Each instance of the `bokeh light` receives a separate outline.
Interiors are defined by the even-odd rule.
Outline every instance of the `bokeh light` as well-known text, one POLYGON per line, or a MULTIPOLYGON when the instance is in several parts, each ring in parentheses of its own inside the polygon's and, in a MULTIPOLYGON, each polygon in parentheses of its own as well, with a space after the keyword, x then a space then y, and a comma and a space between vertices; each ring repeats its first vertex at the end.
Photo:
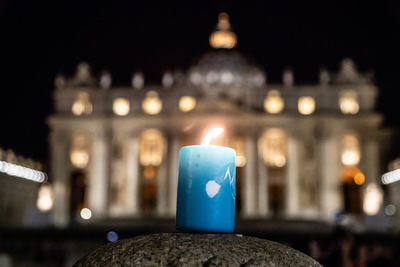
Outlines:
POLYGON ((284 106, 284 102, 280 95, 279 91, 275 90, 271 90, 265 99, 264 104, 265 111, 271 114, 277 114, 281 112, 283 110, 284 106))
POLYGON ((113 103, 113 113, 119 116, 125 116, 129 113, 130 109, 130 104, 128 99, 124 98, 116 98, 113 103))
POLYGON ((92 216, 92 211, 88 208, 83 208, 80 212, 80 214, 81 218, 85 220, 89 220, 92 216))
POLYGON ((53 195, 51 186, 47 184, 45 184, 41 186, 38 193, 37 206, 38 209, 43 212, 46 212, 52 209, 53 205, 53 195))
POLYGON ((365 177, 363 173, 361 172, 359 172, 354 176, 354 180, 355 184, 360 185, 364 184, 365 181, 365 177))
POLYGON ((358 113, 359 109, 359 104, 357 98, 357 93, 354 91, 348 91, 341 93, 339 100, 339 105, 340 109, 343 114, 351 114, 353 115, 358 113))
POLYGON ((162 108, 162 102, 160 98, 158 97, 158 93, 155 91, 149 91, 146 95, 146 96, 142 103, 142 107, 144 112, 151 115, 155 115, 161 112, 162 108))
POLYGON ((85 168, 87 165, 89 161, 89 155, 85 150, 79 149, 73 149, 70 154, 70 158, 72 165, 78 168, 85 168))
POLYGON ((179 109, 183 112, 188 112, 194 109, 196 105, 196 99, 194 97, 190 96, 182 96, 179 101, 179 109))
POLYGON ((118 241, 119 238, 117 233, 113 231, 111 231, 107 233, 107 237, 106 235, 108 241, 110 242, 114 242, 118 241))
POLYGON ((381 189, 375 183, 371 183, 367 185, 364 194, 363 209, 366 214, 370 216, 376 215, 378 213, 382 203, 383 199, 383 194, 381 189))
POLYGON ((299 113, 301 113, 303 115, 309 115, 313 113, 315 109, 315 100, 310 96, 302 96, 304 97, 300 97, 298 101, 298 107, 299 113))

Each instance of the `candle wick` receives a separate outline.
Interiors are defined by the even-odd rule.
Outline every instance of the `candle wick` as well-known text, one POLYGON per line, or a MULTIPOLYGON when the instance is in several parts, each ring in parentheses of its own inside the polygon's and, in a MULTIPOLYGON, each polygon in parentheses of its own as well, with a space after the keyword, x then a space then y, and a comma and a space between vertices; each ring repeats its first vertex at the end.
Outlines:
POLYGON ((218 137, 222 133, 224 129, 220 127, 216 127, 218 128, 214 128, 210 129, 206 135, 201 143, 201 145, 209 145, 213 138, 218 137))

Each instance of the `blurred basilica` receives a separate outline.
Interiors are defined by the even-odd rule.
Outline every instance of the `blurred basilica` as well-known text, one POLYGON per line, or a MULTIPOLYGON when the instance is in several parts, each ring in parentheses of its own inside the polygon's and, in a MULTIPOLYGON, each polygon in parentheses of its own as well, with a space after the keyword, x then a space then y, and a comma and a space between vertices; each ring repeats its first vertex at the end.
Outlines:
POLYGON ((95 80, 87 63, 80 63, 73 77, 58 76, 55 81, 54 102, 56 111, 47 119, 51 129, 50 143, 51 151, 51 180, 54 192, 53 224, 62 227, 82 218, 101 219, 114 218, 173 217, 175 213, 179 148, 184 145, 199 144, 205 133, 212 126, 219 125, 225 128, 224 136, 215 140, 215 144, 233 147, 237 153, 237 215, 241 218, 290 218, 332 221, 340 211, 355 217, 375 213, 380 206, 365 204, 366 191, 373 192, 374 197, 379 196, 376 203, 382 203, 382 193, 379 185, 382 168, 382 116, 374 111, 378 90, 368 74, 359 73, 354 63, 348 59, 343 60, 335 74, 321 69, 318 84, 296 85, 293 72, 288 69, 283 72, 281 84, 269 83, 263 70, 235 49, 237 38, 231 27, 227 14, 221 13, 215 30, 209 37, 211 49, 185 72, 166 72, 162 77, 162 84, 146 84, 144 73, 134 73, 129 87, 113 87, 111 73, 104 72, 95 80))

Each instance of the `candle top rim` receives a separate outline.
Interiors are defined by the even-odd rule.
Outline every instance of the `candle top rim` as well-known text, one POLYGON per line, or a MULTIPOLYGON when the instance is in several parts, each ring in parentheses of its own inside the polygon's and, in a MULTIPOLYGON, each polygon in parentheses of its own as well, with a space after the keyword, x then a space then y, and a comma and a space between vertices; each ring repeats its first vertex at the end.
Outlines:
POLYGON ((209 147, 207 148, 223 149, 230 150, 234 152, 236 156, 236 152, 233 148, 225 146, 213 145, 186 145, 188 146, 183 146, 179 149, 182 150, 182 149, 199 148, 205 148, 209 147))

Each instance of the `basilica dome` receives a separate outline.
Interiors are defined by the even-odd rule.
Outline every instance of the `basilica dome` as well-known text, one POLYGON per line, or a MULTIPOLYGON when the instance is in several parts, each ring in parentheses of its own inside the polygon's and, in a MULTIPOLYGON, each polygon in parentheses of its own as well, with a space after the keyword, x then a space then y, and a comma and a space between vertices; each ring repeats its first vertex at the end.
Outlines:
POLYGON ((221 93, 235 97, 239 97, 244 90, 256 87, 261 87, 265 85, 266 79, 264 71, 256 65, 249 62, 249 60, 236 50, 234 49, 237 41, 236 36, 231 30, 228 15, 222 12, 219 17, 219 21, 215 31, 210 34, 210 45, 212 50, 202 55, 195 65, 188 69, 188 77, 190 82, 193 86, 200 87, 203 92, 208 95, 217 95, 221 93))

